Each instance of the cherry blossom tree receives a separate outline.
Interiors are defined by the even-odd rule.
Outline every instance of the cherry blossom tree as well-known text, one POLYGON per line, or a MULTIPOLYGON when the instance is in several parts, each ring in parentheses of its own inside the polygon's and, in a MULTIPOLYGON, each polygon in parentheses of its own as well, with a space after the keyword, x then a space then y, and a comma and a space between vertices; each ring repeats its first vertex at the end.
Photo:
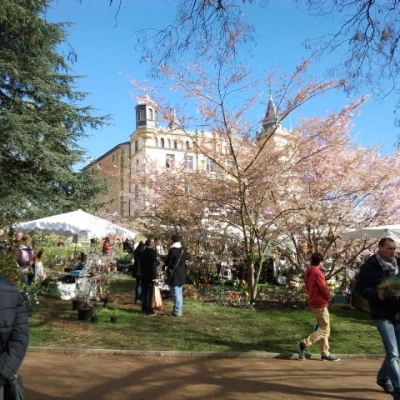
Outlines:
POLYGON ((143 221, 153 221, 150 228, 154 232, 156 220, 159 229, 180 231, 189 241, 189 245, 193 251, 203 237, 204 250, 210 250, 209 243, 215 244, 213 251, 217 259, 223 255, 227 242, 240 241, 243 249, 251 298, 255 298, 257 285, 264 261, 271 255, 271 248, 277 249, 289 259, 296 275, 301 274, 308 259, 302 250, 305 244, 310 251, 322 251, 329 262, 328 278, 343 273, 362 251, 371 246, 371 241, 357 244, 341 241, 341 235, 351 227, 381 223, 397 213, 399 199, 398 192, 398 156, 379 157, 376 148, 363 148, 355 146, 350 131, 352 118, 365 99, 361 99, 345 107, 339 113, 303 121, 292 131, 287 132, 285 137, 279 138, 278 127, 283 118, 313 96, 341 84, 336 82, 295 86, 304 83, 297 70, 280 93, 289 94, 292 83, 296 89, 292 98, 284 97, 277 103, 286 106, 278 116, 275 127, 257 138, 250 123, 245 117, 249 104, 254 103, 254 97, 242 106, 228 111, 229 93, 242 80, 218 81, 216 93, 204 93, 197 88, 205 88, 202 76, 200 85, 193 79, 183 80, 187 95, 199 99, 199 111, 203 125, 217 134, 221 145, 216 147, 214 141, 204 141, 195 136, 181 121, 194 123, 188 116, 177 119, 171 112, 171 107, 160 107, 159 111, 168 119, 174 117, 180 128, 194 143, 197 150, 212 160, 216 167, 212 174, 203 170, 189 171, 180 167, 161 170, 148 163, 145 172, 136 174, 138 181, 152 193, 153 198, 143 210, 143 221), (393 197, 390 204, 385 199, 389 192, 393 197), (212 218, 206 217, 203 210, 209 210, 212 218), (220 152, 225 145, 229 151, 220 152))
POLYGON ((294 269, 294 274, 299 274, 304 270, 305 258, 304 247, 308 252, 320 251, 326 256, 327 278, 340 274, 346 276, 361 253, 372 245, 375 241, 344 241, 340 238, 345 231, 357 227, 385 224, 389 220, 399 217, 399 204, 400 198, 397 194, 399 189, 400 154, 380 157, 376 148, 364 148, 354 145, 350 132, 352 113, 359 107, 356 103, 343 109, 341 113, 305 121, 296 128, 302 132, 292 150, 295 157, 294 168, 288 173, 285 196, 277 197, 275 205, 283 217, 279 222, 279 229, 283 234, 286 255, 294 269))
POLYGON ((365 243, 355 249, 340 239, 342 232, 354 225, 366 225, 384 220, 393 211, 382 202, 390 189, 398 184, 396 180, 387 170, 398 170, 398 157, 378 157, 376 149, 354 148, 349 133, 352 115, 362 103, 364 98, 344 108, 340 113, 304 122, 295 128, 290 136, 279 136, 278 130, 287 117, 304 104, 329 90, 341 88, 348 84, 342 80, 317 82, 306 74, 309 61, 300 65, 291 75, 274 73, 262 79, 255 78, 247 67, 240 64, 239 46, 248 44, 251 39, 251 28, 240 19, 233 23, 241 13, 236 1, 217 1, 183 2, 175 25, 155 34, 156 42, 142 40, 149 51, 144 50, 143 57, 150 62, 156 75, 164 77, 170 83, 169 88, 182 96, 175 104, 162 98, 147 85, 142 87, 145 101, 152 101, 165 121, 169 121, 192 141, 197 153, 207 157, 215 167, 211 174, 203 170, 188 171, 178 166, 160 171, 148 160, 142 172, 136 171, 134 179, 145 189, 149 199, 143 208, 142 221, 155 229, 172 229, 180 231, 195 244, 202 238, 207 238, 202 242, 219 242, 221 236, 230 237, 229 232, 240 232, 250 297, 254 301, 263 263, 271 254, 271 248, 281 247, 290 260, 296 273, 301 273, 306 259, 300 248, 307 244, 309 250, 322 250, 330 261, 329 276, 340 273, 342 268, 372 243, 365 243), (276 104, 276 120, 261 135, 258 126, 262 123, 254 111, 268 92, 272 93, 276 104), (203 129, 214 133, 214 140, 207 140, 192 135, 193 129, 203 129), (187 34, 181 37, 177 32, 187 34))
MULTIPOLYGON (((212 243, 223 229, 226 238, 228 231, 240 232, 247 272, 246 276, 252 299, 254 298, 263 263, 270 255, 271 243, 277 238, 278 232, 275 225, 280 215, 264 214, 271 204, 272 187, 280 183, 288 167, 288 159, 292 157, 292 138, 275 139, 276 133, 285 118, 312 98, 343 85, 343 81, 336 81, 317 83, 308 81, 305 76, 308 63, 300 65, 291 76, 274 77, 270 75, 264 81, 250 82, 245 69, 232 68, 226 63, 216 63, 214 74, 210 75, 210 65, 205 68, 192 64, 185 75, 165 69, 165 73, 174 81, 176 89, 185 94, 185 99, 191 99, 199 117, 197 124, 194 117, 183 114, 177 107, 171 115, 171 106, 163 100, 157 99, 158 111, 167 120, 174 118, 175 124, 193 143, 195 150, 210 160, 215 167, 212 173, 201 170, 194 172, 170 168, 159 172, 148 163, 141 175, 136 171, 136 179, 151 192, 156 201, 150 201, 143 210, 144 214, 156 216, 161 225, 178 228, 196 239, 195 231, 200 232, 205 229, 203 210, 211 210, 213 217, 212 243), (259 89, 262 84, 271 86, 271 81, 281 86, 274 92, 279 110, 271 127, 256 134, 260 121, 251 123, 250 111, 257 103, 258 94, 254 88, 259 89), (205 140, 191 133, 190 126, 199 126, 214 134, 214 140, 205 140), (242 101, 243 93, 256 93, 242 101)), ((146 88, 147 97, 150 91, 146 88)))

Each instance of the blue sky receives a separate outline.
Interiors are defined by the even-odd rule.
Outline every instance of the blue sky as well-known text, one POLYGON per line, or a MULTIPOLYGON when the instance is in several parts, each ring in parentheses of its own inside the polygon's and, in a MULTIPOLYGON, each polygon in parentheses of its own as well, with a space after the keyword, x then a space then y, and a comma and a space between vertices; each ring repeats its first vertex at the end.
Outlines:
MULTIPOLYGON (((67 28, 69 44, 73 47, 78 56, 77 62, 72 65, 72 74, 86 76, 78 80, 76 89, 90 93, 84 104, 94 107, 99 115, 111 114, 113 119, 112 124, 95 131, 87 131, 90 137, 82 140, 80 144, 91 158, 97 158, 118 144, 129 140, 129 136, 135 129, 135 118, 134 109, 137 101, 133 99, 134 89, 130 82, 131 78, 143 82, 147 77, 147 67, 139 63, 140 54, 136 53, 134 31, 145 28, 162 27, 172 21, 175 14, 174 0, 123 0, 119 14, 115 17, 119 0, 115 0, 110 7, 110 0, 53 0, 45 18, 52 22, 72 22, 72 26, 67 28)), ((289 73, 307 56, 302 43, 307 37, 316 37, 328 30, 333 32, 338 25, 328 14, 323 20, 312 18, 300 10, 289 0, 270 0, 268 6, 262 10, 254 6, 248 8, 248 17, 256 26, 257 45, 253 50, 255 56, 248 61, 258 73, 268 72, 272 69, 282 69, 289 73)), ((353 130, 357 142, 365 146, 374 144, 381 145, 381 153, 393 152, 399 128, 394 127, 394 114, 395 98, 389 96, 382 102, 371 99, 363 106, 361 115, 354 119, 355 126, 353 130)), ((299 110, 293 118, 304 117, 311 117, 323 114, 328 110, 337 111, 355 97, 347 98, 344 93, 337 92, 312 102, 306 107, 299 110)), ((311 69, 314 74, 321 77, 323 72, 338 55, 332 54, 331 60, 325 59, 323 63, 315 63, 311 69)), ((361 88, 359 96, 369 93, 361 88)), ((155 86, 157 82, 149 81, 150 85, 155 86)))

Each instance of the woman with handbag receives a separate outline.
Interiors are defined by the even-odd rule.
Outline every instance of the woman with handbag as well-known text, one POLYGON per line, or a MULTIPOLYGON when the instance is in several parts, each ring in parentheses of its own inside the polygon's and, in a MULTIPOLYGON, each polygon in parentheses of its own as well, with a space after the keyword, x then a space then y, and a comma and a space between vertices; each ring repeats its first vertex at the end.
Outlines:
POLYGON ((25 306, 22 296, 16 287, 5 276, 0 276, 0 314, 2 317, 0 321, 0 343, 1 347, 0 358, 0 392, 5 400, 23 399, 23 388, 21 378, 17 376, 17 372, 25 356, 29 340, 28 312, 25 306))
POLYGON ((180 317, 183 312, 183 286, 185 282, 186 264, 186 259, 184 251, 178 235, 171 235, 171 241, 172 243, 165 261, 165 264, 169 271, 168 285, 170 286, 172 292, 174 304, 173 307, 172 316, 180 317))

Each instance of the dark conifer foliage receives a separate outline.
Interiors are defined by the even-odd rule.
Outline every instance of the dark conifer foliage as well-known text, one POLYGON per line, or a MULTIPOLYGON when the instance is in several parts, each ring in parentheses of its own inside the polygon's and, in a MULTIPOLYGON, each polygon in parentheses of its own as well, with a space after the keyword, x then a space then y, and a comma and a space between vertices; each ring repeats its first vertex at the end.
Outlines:
POLYGON ((47 0, 1 0, 0 5, 0 192, 0 219, 2 224, 37 213, 48 214, 49 210, 56 211, 68 211, 72 209, 87 207, 93 198, 93 194, 105 188, 102 182, 97 182, 89 171, 79 172, 73 170, 74 165, 83 162, 85 154, 78 144, 79 139, 83 138, 87 127, 96 128, 101 126, 108 117, 93 117, 93 108, 82 104, 87 94, 75 90, 77 76, 69 75, 69 67, 66 61, 57 51, 57 47, 65 42, 67 25, 62 23, 49 23, 45 18, 45 12, 51 1, 47 0))

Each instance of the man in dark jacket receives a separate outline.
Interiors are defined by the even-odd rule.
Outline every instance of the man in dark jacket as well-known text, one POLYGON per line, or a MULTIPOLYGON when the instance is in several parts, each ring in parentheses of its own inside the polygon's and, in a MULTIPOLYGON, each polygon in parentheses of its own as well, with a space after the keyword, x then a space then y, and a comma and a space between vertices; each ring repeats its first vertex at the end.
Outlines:
POLYGON ((354 290, 368 300, 370 310, 371 318, 375 323, 380 334, 385 350, 386 356, 380 369, 377 375, 377 384, 383 388, 386 393, 392 393, 394 400, 400 400, 400 372, 398 363, 400 335, 400 308, 398 303, 393 297, 393 293, 380 289, 378 286, 391 276, 399 276, 399 271, 400 259, 395 257, 396 245, 395 241, 390 238, 381 238, 378 243, 378 252, 368 258, 361 267, 354 290))
POLYGON ((17 372, 24 358, 28 346, 29 338, 28 313, 21 295, 15 286, 4 276, 0 276, 0 342, 1 346, 0 361, 0 389, 8 382, 14 379, 17 372))
POLYGON ((134 257, 134 263, 132 271, 132 275, 135 279, 135 304, 141 304, 142 296, 141 276, 142 274, 140 264, 140 256, 141 252, 145 249, 146 246, 144 241, 140 241, 137 246, 133 253, 134 257))
POLYGON ((139 254, 139 262, 141 270, 141 284, 142 290, 141 297, 142 311, 149 315, 156 315, 152 307, 152 302, 153 286, 157 279, 157 264, 158 264, 156 252, 154 248, 154 239, 147 239, 145 243, 145 247, 143 251, 139 254))
POLYGON ((184 251, 178 235, 172 235, 171 240, 172 244, 169 250, 167 257, 165 261, 165 266, 169 269, 170 273, 170 279, 168 283, 170 286, 172 291, 174 303, 173 308, 172 315, 178 317, 182 315, 183 311, 183 286, 185 282, 185 278, 186 268, 185 269, 186 261, 185 253, 184 251))
POLYGON ((310 266, 306 269, 305 276, 305 285, 308 296, 308 304, 316 319, 319 328, 313 332, 306 338, 298 342, 300 360, 306 358, 306 348, 317 342, 320 342, 321 352, 321 360, 326 361, 339 361, 341 358, 332 356, 329 351, 330 321, 330 317, 328 309, 328 305, 330 300, 330 294, 323 271, 321 270, 323 266, 323 257, 321 253, 316 252, 311 255, 310 266))

